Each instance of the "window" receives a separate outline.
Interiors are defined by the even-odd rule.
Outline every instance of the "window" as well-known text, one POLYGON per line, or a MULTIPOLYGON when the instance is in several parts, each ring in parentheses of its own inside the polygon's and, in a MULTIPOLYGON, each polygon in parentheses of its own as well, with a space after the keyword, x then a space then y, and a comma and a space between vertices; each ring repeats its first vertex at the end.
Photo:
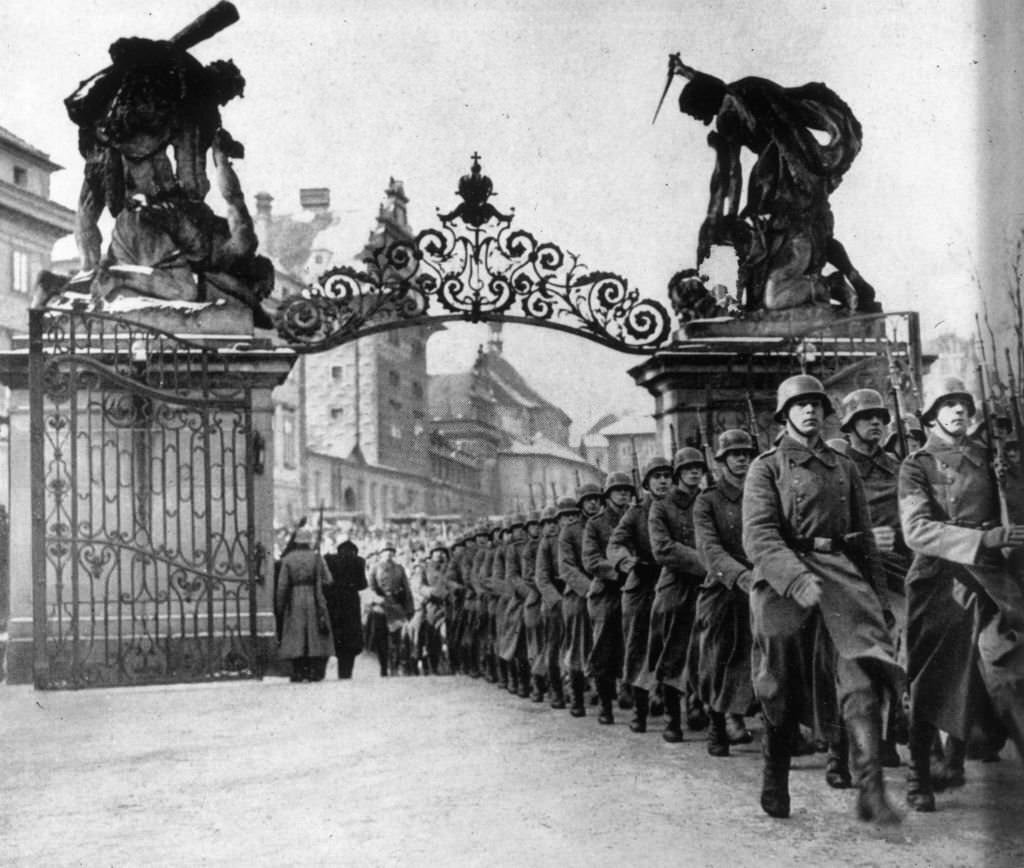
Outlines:
POLYGON ((295 420, 295 410, 290 408, 282 408, 281 415, 282 462, 285 467, 294 468, 297 463, 297 434, 295 420))
POLYGON ((31 282, 31 267, 29 254, 24 251, 18 250, 14 250, 12 256, 12 291, 24 294, 28 294, 31 282))
POLYGON ((421 383, 418 381, 412 381, 412 393, 414 398, 418 400, 423 400, 423 389, 421 383))
POLYGON ((28 172, 26 168, 19 166, 13 166, 13 181, 15 185, 22 187, 28 187, 28 172))
POLYGON ((399 331, 395 330, 388 333, 388 343, 393 346, 400 346, 400 336, 399 331))
POLYGON ((388 374, 388 378, 389 386, 393 388, 398 388, 400 384, 400 376, 396 371, 392 370, 388 374))
POLYGON ((411 343, 411 353, 413 358, 418 359, 424 357, 424 343, 419 340, 413 340, 411 343))
POLYGON ((397 440, 402 440, 402 429, 398 424, 392 423, 390 427, 390 432, 392 439, 397 440))
POLYGON ((336 366, 332 366, 330 370, 331 379, 337 381, 342 379, 343 375, 343 370, 342 366, 338 365, 336 366))
POLYGON ((338 407, 334 407, 330 409, 330 417, 332 421, 338 421, 342 419, 344 415, 344 408, 338 407))

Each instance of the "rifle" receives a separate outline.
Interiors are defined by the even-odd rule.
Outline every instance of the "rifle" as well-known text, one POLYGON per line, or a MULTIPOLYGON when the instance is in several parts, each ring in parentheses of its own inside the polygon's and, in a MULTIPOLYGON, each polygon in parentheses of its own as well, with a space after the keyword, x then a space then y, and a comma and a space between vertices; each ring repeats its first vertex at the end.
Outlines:
POLYGON ((1005 347, 1005 351, 1008 367, 1008 383, 1010 394, 1011 415, 1014 428, 1014 435, 1018 442, 1018 449, 1024 436, 1024 428, 1022 428, 1021 414, 1016 379, 1014 375, 1011 354, 1009 347, 1005 347))
POLYGON ((700 428, 700 435, 702 442, 702 448, 709 477, 714 479, 713 469, 715 465, 714 456, 714 446, 709 439, 709 431, 713 430, 713 425, 707 425, 712 418, 712 409, 710 384, 706 384, 705 393, 705 403, 702 412, 698 409, 698 421, 700 428))
POLYGON ((634 438, 630 435, 630 441, 632 456, 632 474, 635 497, 638 503, 640 499, 641 484, 639 463, 639 459, 634 438))
MULTIPOLYGON (((989 394, 986 384, 983 364, 978 364, 976 369, 981 391, 981 398, 983 417, 986 435, 986 447, 990 461, 994 458, 998 464, 1005 465, 1001 439, 994 437, 989 401, 989 394)), ((996 474, 999 494, 1001 521, 1004 525, 1009 525, 1008 510, 1005 488, 1005 479, 1001 474, 996 474)))
POLYGON ((676 436, 675 426, 671 423, 669 424, 670 438, 670 444, 673 458, 678 448, 678 442, 676 436))
POLYGON ((885 345, 885 351, 887 359, 889 372, 890 397, 892 401, 895 425, 899 445, 901 461, 909 455, 907 437, 902 417, 898 381, 899 383, 899 373, 891 349, 890 342, 886 338, 885 345))
POLYGON ((745 396, 748 426, 748 433, 752 440, 758 455, 761 451, 759 430, 751 386, 752 378, 752 357, 748 355, 747 362, 747 386, 745 396))
POLYGON ((552 505, 557 505, 558 495, 556 485, 554 480, 550 480, 550 485, 552 493, 552 505))
POLYGON ((654 124, 666 98, 674 77, 674 72, 673 59, 679 60, 680 56, 678 52, 670 55, 669 60, 669 67, 666 82, 655 112, 652 118, 652 125, 654 124))
POLYGON ((307 523, 307 517, 303 516, 297 523, 290 535, 278 559, 274 562, 273 603, 276 635, 279 643, 282 637, 283 619, 283 612, 278 610, 277 601, 278 581, 283 558, 294 549, 296 533, 307 523))
POLYGON ((314 551, 319 553, 321 548, 323 533, 324 511, 324 503, 321 499, 318 509, 318 523, 314 546, 314 551))
POLYGON ((537 508, 534 497, 533 484, 531 481, 528 485, 529 501, 529 507, 531 512, 535 512, 537 508))

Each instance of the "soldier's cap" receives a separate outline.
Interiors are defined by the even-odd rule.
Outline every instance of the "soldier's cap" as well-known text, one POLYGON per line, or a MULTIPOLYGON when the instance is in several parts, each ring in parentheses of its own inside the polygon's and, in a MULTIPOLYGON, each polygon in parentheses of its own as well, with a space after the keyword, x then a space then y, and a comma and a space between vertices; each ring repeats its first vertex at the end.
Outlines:
POLYGON ((927 396, 925 402, 925 408, 921 415, 921 419, 924 424, 930 424, 934 419, 940 403, 946 399, 955 399, 962 400, 967 406, 968 414, 972 416, 976 415, 976 408, 973 396, 966 388, 962 380, 955 377, 945 377, 937 385, 927 390, 927 396))
POLYGON ((379 547, 378 552, 379 554, 388 551, 395 553, 398 551, 394 543, 390 541, 386 541, 383 545, 379 547))
POLYGON ((307 545, 312 543, 313 539, 313 532, 308 526, 302 526, 297 529, 294 535, 294 543, 298 545, 307 545))
MULTIPOLYGON (((432 555, 436 551, 441 551, 448 555, 449 549, 443 541, 439 540, 434 542, 434 543, 428 551, 428 556, 432 555)), ((456 541, 453 546, 461 543, 461 541, 456 541)))
POLYGON ((641 487, 646 488, 650 476, 658 471, 664 471, 672 474, 672 465, 668 458, 661 456, 657 456, 649 459, 644 465, 641 474, 641 487))
POLYGON ((714 457, 716 461, 722 462, 730 452, 747 452, 753 457, 757 450, 749 433, 741 429, 728 429, 719 436, 718 449, 714 457))
POLYGON ((527 516, 522 513, 518 512, 508 517, 510 530, 518 527, 524 527, 527 522, 527 516))
POLYGON ((706 469, 706 461, 701 451, 695 448, 686 446, 679 449, 673 457, 672 470, 674 476, 684 469, 692 467, 700 467, 706 469))
POLYGON ((557 522, 557 511, 556 506, 552 505, 544 507, 540 514, 540 520, 542 524, 553 523, 557 522))
POLYGON ((885 424, 891 422, 891 415, 881 394, 876 390, 868 388, 856 389, 845 397, 842 404, 843 415, 841 420, 840 429, 844 433, 849 432, 858 418, 866 414, 874 414, 881 415, 885 424))
POLYGON ((777 423, 784 424, 786 419, 786 414, 791 404, 800 399, 809 399, 816 398, 822 402, 826 416, 832 414, 833 410, 831 402, 820 380, 810 375, 800 374, 786 379, 779 385, 777 393, 777 404, 774 418, 777 423))
POLYGON ((604 484, 604 495, 606 496, 616 489, 626 489, 635 494, 635 488, 631 479, 625 472, 611 472, 606 478, 604 484))
POLYGON ((595 497, 600 499, 603 495, 601 487, 592 482, 587 482, 579 486, 576 491, 576 502, 581 507, 583 502, 587 497, 595 497))
POLYGON ((558 499, 555 506, 556 512, 556 516, 560 517, 564 515, 576 514, 580 511, 576 498, 565 496, 558 499))
POLYGON ((531 510, 526 517, 526 525, 539 524, 541 521, 541 510, 531 510))
POLYGON ((474 533, 474 538, 481 538, 479 537, 489 538, 490 534, 490 527, 485 523, 481 523, 483 524, 478 525, 474 533))

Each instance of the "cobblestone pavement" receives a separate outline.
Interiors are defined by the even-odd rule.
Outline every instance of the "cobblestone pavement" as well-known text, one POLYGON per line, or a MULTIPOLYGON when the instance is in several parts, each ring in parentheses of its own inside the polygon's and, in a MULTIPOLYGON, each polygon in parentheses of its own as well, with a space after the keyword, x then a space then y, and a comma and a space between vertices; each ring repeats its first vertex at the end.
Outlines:
MULTIPOLYGON (((757 807, 760 765, 756 743, 718 761, 707 756, 702 737, 695 734, 680 745, 665 745, 656 728, 644 736, 629 733, 623 711, 613 727, 598 727, 592 708, 583 720, 499 692, 494 686, 460 677, 378 679, 373 658, 360 657, 354 681, 293 685, 282 679, 232 684, 39 693, 27 687, 0 687, 0 736, 5 807, 0 814, 0 863, 14 865, 161 865, 542 866, 830 866, 1024 866, 1024 787, 1020 765, 1010 758, 994 764, 968 763, 966 787, 940 796, 938 813, 910 816, 897 830, 880 830, 853 820, 853 791, 831 791, 823 783, 823 756, 800 758, 792 776, 793 818, 771 821, 757 807)), ((903 799, 903 770, 888 771, 893 795, 903 799)))

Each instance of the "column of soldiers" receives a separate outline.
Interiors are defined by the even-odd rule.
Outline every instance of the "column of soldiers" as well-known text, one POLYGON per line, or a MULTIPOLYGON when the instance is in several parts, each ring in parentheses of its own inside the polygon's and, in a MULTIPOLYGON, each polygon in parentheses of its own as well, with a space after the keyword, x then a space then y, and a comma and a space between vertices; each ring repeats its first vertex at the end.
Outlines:
POLYGON ((712 474, 701 452, 685 446, 671 458, 654 457, 636 474, 639 490, 626 474, 610 473, 603 487, 588 484, 540 512, 514 516, 455 540, 445 578, 450 668, 579 717, 586 716, 588 682, 595 689, 599 724, 614 723, 614 705, 633 709, 629 730, 642 735, 661 704, 666 720, 662 736, 670 744, 706 727, 707 753, 718 758, 753 739, 744 722, 759 707, 763 718, 761 807, 770 817, 790 816, 789 770, 803 724, 828 748, 825 782, 835 788, 857 787, 857 816, 885 825, 902 819, 886 795, 883 767, 901 764, 895 743, 909 743, 907 803, 915 811, 935 810, 935 791, 963 783, 965 746, 972 727, 981 727, 1024 752, 1024 591, 1007 557, 1024 546, 1024 527, 1001 518, 997 476, 983 446, 969 434, 975 403, 959 381, 946 381, 925 403, 920 424, 904 419, 915 446, 903 460, 887 435, 892 418, 879 392, 864 388, 847 395, 840 409, 843 444, 828 445, 821 434, 832 405, 819 380, 802 374, 779 385, 775 417, 783 431, 774 446, 761 454, 747 431, 729 430, 719 436, 712 474), (902 713, 903 696, 909 696, 909 722, 902 713))

